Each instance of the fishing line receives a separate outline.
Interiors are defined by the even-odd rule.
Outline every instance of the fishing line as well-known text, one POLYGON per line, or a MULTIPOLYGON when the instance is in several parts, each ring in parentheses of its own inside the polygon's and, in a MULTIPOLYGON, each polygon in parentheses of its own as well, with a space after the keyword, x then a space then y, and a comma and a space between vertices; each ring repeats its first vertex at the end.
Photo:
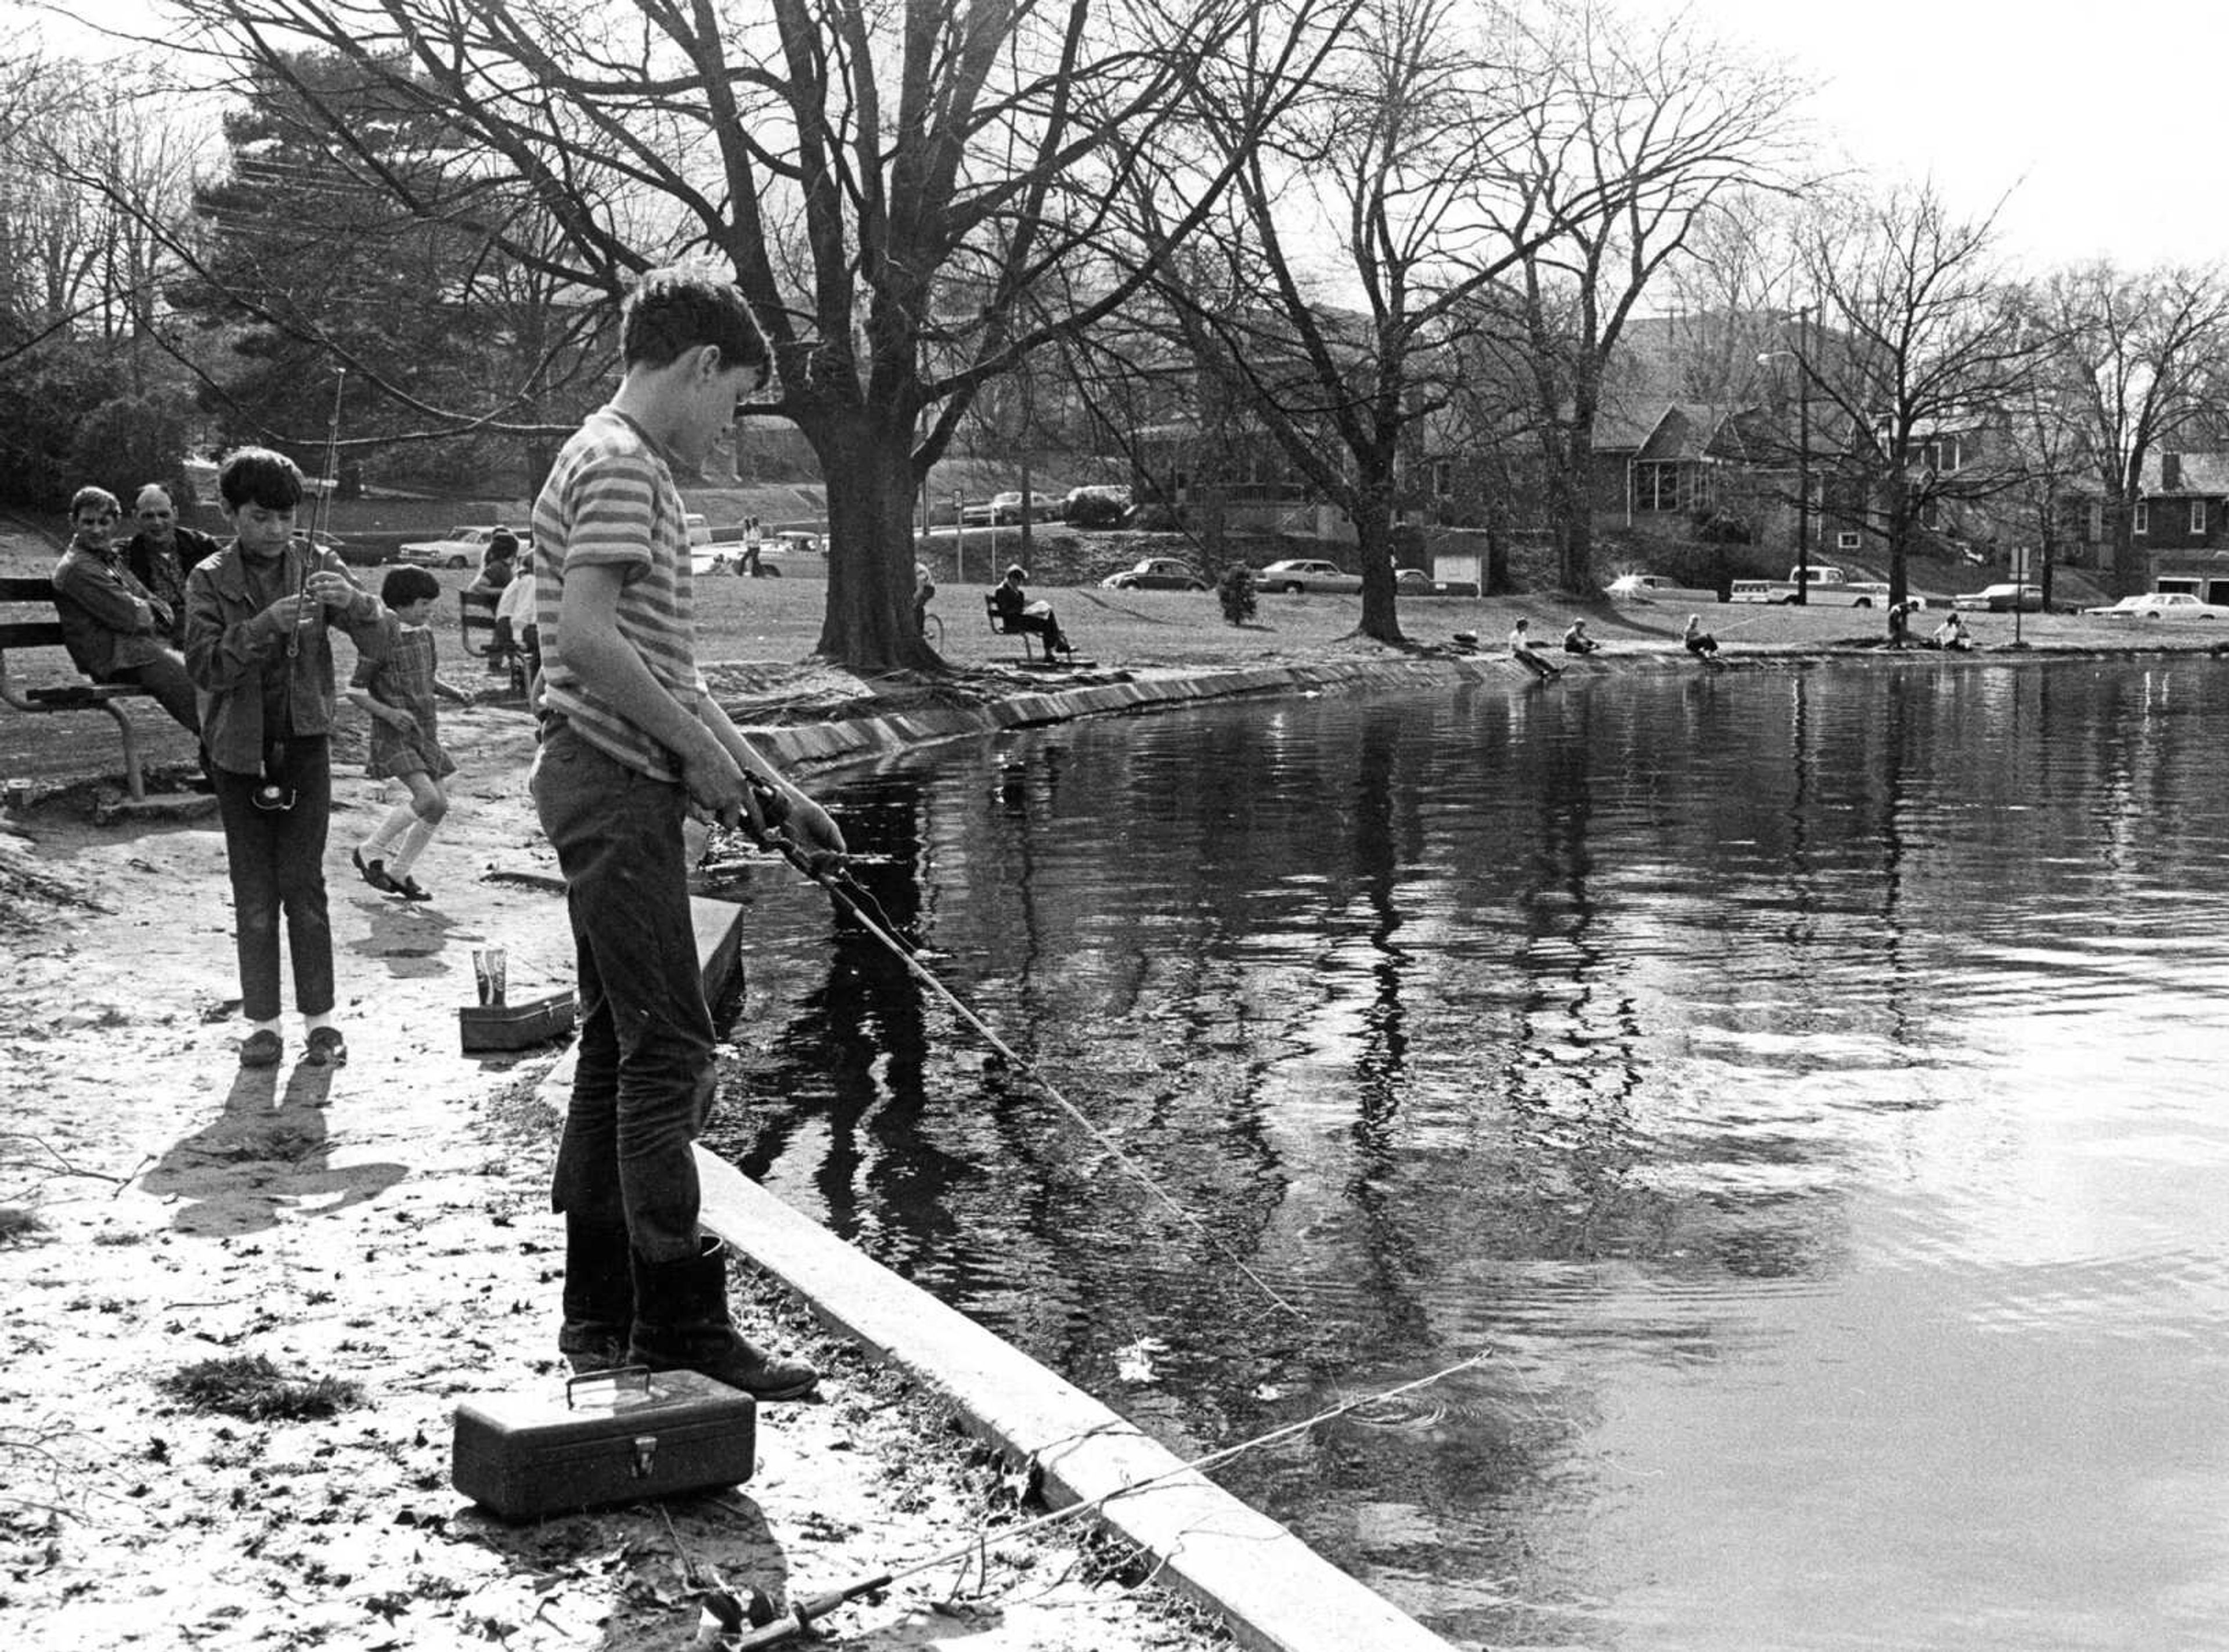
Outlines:
POLYGON ((838 871, 832 875, 823 858, 810 857, 774 828, 787 812, 783 799, 762 777, 746 772, 767 826, 755 827, 745 815, 745 828, 761 848, 773 849, 815 884, 986 1041, 1005 1060, 1035 1082, 1074 1122, 1114 1158, 1118 1164, 1159 1202, 1195 1231, 1280 1309, 1305 1322, 1308 1316, 1277 1291, 1169 1193, 1124 1148, 1074 1104, 1037 1066, 1018 1054, 919 960, 871 893, 838 871))
MULTIPOLYGON (((1357 1396, 1312 1415, 1213 1451, 997 1533, 1002 1544, 1019 1540, 1104 1507, 1113 1501, 1187 1475, 1199 1474, 1254 1450, 1314 1429, 1370 1405, 1389 1401, 1433 1385, 1487 1360, 1482 1350, 1431 1373, 1386 1389, 1357 1396)), ((786 1616, 736 1636, 734 1629, 724 1630, 716 1643, 729 1652, 747 1652, 782 1644, 806 1631, 816 1619, 862 1596, 878 1592, 897 1581, 939 1567, 967 1560, 982 1552, 980 1535, 967 1543, 905 1566, 864 1578, 791 1606, 786 1616)), ((728 1624, 741 1624, 747 1613, 731 1595, 705 1607, 728 1624)))

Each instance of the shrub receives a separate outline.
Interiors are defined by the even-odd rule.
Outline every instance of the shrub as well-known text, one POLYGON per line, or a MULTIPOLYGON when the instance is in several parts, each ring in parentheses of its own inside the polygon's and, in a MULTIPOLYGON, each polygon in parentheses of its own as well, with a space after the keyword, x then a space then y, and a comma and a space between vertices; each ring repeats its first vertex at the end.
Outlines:
POLYGON ((1216 588, 1218 602, 1228 623, 1235 627, 1244 625, 1255 617, 1257 607, 1257 592, 1253 569, 1240 562, 1227 568, 1218 578, 1216 588))

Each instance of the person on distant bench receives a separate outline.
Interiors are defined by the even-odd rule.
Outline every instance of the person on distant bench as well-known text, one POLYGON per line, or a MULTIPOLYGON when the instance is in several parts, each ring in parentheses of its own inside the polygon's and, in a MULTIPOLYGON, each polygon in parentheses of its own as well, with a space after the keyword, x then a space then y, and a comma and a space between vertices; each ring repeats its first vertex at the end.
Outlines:
POLYGON ((503 591, 514 581, 519 543, 517 537, 505 527, 499 526, 495 529, 483 554, 483 561, 475 580, 467 589, 480 593, 503 591))
POLYGON ((1699 615, 1690 614, 1683 635, 1683 646, 1691 654, 1705 662, 1715 662, 1718 652, 1718 646, 1714 637, 1700 629, 1699 615))
POLYGON ((146 689, 173 719, 199 740, 202 731, 196 693, 183 655, 168 643, 177 619, 172 608, 132 574, 113 536, 122 516, 119 499, 102 487, 80 488, 71 503, 72 541, 51 575, 67 651, 78 669, 98 684, 132 684, 146 689))
POLYGON ((496 604, 491 652, 498 661, 515 652, 523 658, 530 704, 536 699, 536 680, 541 671, 540 636, 536 607, 537 593, 530 553, 521 556, 513 577, 504 588, 496 604))
POLYGON ((1601 644, 1587 633, 1585 619, 1578 618, 1574 620, 1564 633, 1563 643, 1564 651, 1567 653, 1583 657, 1598 651, 1601 644))
POLYGON ((1023 586, 1027 574, 1020 564, 1010 565, 1000 584, 993 588, 991 598, 1004 627, 1009 633, 1037 634, 1043 637, 1048 653, 1071 654, 1073 651, 1047 601, 1028 600, 1023 586))
POLYGON ((1516 620, 1507 640, 1510 657, 1538 678, 1549 678, 1560 674, 1560 668, 1551 665, 1536 652, 1530 635, 1528 620, 1521 617, 1516 620))
POLYGON ((159 483, 150 483, 138 491, 133 512, 139 530, 124 546, 124 561, 130 572, 173 613, 169 635, 171 646, 183 652, 185 605, 183 600, 186 575, 220 548, 219 542, 209 534, 179 525, 178 514, 168 489, 159 483))

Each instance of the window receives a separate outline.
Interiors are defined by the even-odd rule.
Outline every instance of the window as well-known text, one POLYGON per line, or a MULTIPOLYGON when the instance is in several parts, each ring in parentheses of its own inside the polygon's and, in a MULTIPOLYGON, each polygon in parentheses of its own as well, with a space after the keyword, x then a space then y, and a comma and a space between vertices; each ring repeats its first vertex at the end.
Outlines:
POLYGON ((1919 461, 1923 467, 1939 475, 1950 473, 1959 469, 1962 460, 1961 439, 1954 434, 1924 439, 1919 445, 1919 461))
POLYGON ((2207 502, 2201 498, 2194 498, 2189 503, 2189 532, 2193 537, 2202 537, 2207 530, 2207 502))
POLYGON ((1433 462, 1431 468, 1431 492, 1436 498, 1445 499, 1452 498, 1455 492, 1455 466, 1452 460, 1443 459, 1433 462))
POLYGON ((1844 530, 1838 531, 1836 538, 1837 550, 1844 551, 1855 551, 1860 548, 1861 536, 1857 530, 1844 530))
POLYGON ((2149 500, 2139 499, 2134 505, 2132 530, 2135 535, 2146 535, 2149 531, 2149 500))
POLYGON ((1635 509, 1638 511, 1672 511, 1680 509, 1679 467, 1676 464, 1666 462, 1636 462, 1634 466, 1635 509))
POLYGON ((2104 502, 2100 499, 2091 499, 2087 505, 2085 539, 2091 542, 2101 541, 2104 537, 2104 502))

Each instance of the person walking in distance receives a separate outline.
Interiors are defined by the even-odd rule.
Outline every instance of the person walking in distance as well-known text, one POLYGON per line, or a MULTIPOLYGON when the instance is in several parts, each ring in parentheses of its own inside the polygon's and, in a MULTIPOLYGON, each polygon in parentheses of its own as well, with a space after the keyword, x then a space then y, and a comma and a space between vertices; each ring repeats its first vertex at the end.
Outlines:
POLYGON ((802 1396, 818 1381, 811 1365, 764 1350, 737 1334, 729 1315, 724 1255, 698 1231, 700 1190, 691 1145, 705 1124, 713 1096, 715 1033, 703 990, 686 884, 683 824, 692 806, 729 824, 781 832, 803 855, 840 858, 845 840, 827 813, 788 782, 739 734, 708 690, 694 660, 690 544, 671 466, 697 466, 733 421, 739 403, 770 382, 771 355, 742 294, 730 282, 671 267, 646 273, 621 309, 622 382, 562 447, 531 518, 546 720, 530 789, 563 875, 578 962, 581 1021, 576 1073, 554 1174, 553 1202, 566 1221, 566 1258, 559 1350, 577 1372, 626 1363, 693 1370, 769 1400, 802 1396))

